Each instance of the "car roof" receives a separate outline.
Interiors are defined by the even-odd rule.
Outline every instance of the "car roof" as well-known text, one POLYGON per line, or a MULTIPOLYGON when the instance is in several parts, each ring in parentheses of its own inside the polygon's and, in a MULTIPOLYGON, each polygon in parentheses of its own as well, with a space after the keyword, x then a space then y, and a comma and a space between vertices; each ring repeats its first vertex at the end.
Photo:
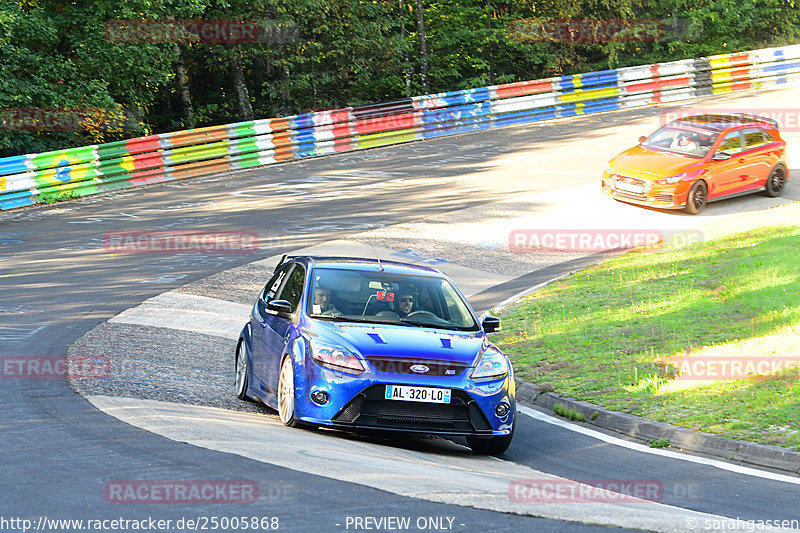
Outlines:
POLYGON ((437 269, 427 266, 417 265, 395 261, 371 258, 328 256, 287 256, 279 262, 275 270, 288 261, 300 261, 312 268, 318 267, 325 268, 378 272, 383 271, 395 274, 424 275, 439 277, 447 277, 437 269))
POLYGON ((709 131, 718 133, 733 127, 748 125, 759 126, 769 125, 777 128, 777 122, 770 118, 741 113, 734 113, 730 114, 706 114, 683 117, 670 123, 672 125, 677 125, 694 127, 698 127, 709 131))

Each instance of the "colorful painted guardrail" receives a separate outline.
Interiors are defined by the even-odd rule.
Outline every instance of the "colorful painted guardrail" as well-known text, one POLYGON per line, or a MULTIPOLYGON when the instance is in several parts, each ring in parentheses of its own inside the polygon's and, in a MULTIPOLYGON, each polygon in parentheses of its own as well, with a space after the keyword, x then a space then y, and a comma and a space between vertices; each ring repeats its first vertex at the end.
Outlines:
POLYGON ((800 81, 800 45, 782 47, 514 83, 414 97, 396 101, 154 135, 110 143, 0 159, 0 210, 56 201, 130 187, 275 163, 295 159, 344 152, 490 128, 696 98, 735 91, 785 87, 800 81))

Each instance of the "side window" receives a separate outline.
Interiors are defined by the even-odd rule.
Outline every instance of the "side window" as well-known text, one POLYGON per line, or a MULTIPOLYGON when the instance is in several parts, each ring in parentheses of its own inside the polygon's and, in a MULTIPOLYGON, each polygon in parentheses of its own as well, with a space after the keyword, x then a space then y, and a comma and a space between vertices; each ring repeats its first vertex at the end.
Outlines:
POLYGON ((302 265, 296 264, 294 268, 287 278, 286 282, 277 297, 279 299, 288 301, 292 306, 292 312, 295 312, 300 301, 303 293, 305 278, 305 270, 302 265))
POLYGON ((765 143, 769 144, 770 143, 774 142, 774 138, 772 137, 770 133, 764 130, 760 130, 764 138, 765 143))
POLYGON ((751 128, 743 130, 743 134, 745 142, 745 149, 749 149, 764 145, 766 141, 764 137, 764 132, 759 128, 751 128))
POLYGON ((724 152, 730 155, 733 155, 741 151, 742 149, 739 130, 728 134, 724 137, 722 141, 717 150, 717 151, 724 152))
POLYGON ((261 297, 266 302, 268 302, 274 298, 282 283, 289 269, 289 266, 285 266, 276 273, 274 274, 265 287, 261 297))

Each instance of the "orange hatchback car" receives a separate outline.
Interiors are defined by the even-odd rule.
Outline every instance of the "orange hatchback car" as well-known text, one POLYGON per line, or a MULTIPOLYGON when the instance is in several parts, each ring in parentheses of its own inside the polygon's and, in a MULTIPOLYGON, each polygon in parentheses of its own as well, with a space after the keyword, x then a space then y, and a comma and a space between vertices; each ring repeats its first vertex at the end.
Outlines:
POLYGON ((638 145, 619 154, 609 162, 602 178, 602 191, 619 201, 658 208, 683 209, 692 214, 700 212, 708 202, 761 191, 772 197, 779 196, 789 177, 786 155, 786 143, 781 137, 775 121, 764 117, 742 114, 711 115, 711 114, 685 117, 667 124, 648 137, 641 137, 638 145))

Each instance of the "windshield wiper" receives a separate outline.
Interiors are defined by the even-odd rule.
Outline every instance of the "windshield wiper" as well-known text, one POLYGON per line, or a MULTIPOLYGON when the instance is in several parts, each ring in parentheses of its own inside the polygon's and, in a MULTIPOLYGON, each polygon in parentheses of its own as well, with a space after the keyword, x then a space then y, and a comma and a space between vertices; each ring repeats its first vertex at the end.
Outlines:
POLYGON ((382 321, 377 321, 372 319, 360 318, 353 318, 348 316, 342 315, 332 315, 314 314, 313 314, 307 316, 318 319, 322 319, 330 321, 345 322, 364 323, 387 324, 393 324, 396 322, 382 321))
POLYGON ((454 325, 448 325, 447 323, 423 321, 406 318, 400 318, 399 321, 401 324, 411 326, 419 326, 437 328, 442 329, 455 330, 460 329, 452 326, 454 325))

